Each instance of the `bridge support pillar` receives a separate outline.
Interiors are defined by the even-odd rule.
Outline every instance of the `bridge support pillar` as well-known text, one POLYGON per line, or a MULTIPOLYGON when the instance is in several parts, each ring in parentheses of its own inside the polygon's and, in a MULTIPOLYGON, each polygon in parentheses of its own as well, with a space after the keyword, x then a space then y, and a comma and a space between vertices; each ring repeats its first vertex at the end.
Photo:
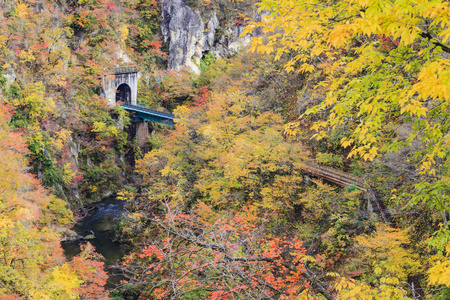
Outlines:
POLYGON ((147 143, 149 139, 149 133, 148 122, 138 122, 140 123, 136 123, 136 136, 139 147, 144 150, 146 148, 148 148, 148 144, 147 143))
POLYGON ((136 139, 137 145, 140 149, 142 153, 146 153, 150 151, 150 147, 148 143, 149 139, 149 133, 152 129, 151 124, 149 129, 149 123, 145 121, 141 122, 133 122, 127 130, 129 135, 129 139, 130 141, 134 139, 136 139))

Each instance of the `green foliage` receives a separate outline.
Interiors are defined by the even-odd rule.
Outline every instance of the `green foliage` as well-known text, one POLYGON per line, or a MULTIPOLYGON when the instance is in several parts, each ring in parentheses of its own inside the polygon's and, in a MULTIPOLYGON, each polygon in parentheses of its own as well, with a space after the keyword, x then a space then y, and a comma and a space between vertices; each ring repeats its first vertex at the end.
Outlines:
POLYGON ((155 79, 155 77, 149 77, 149 80, 145 80, 141 77, 138 82, 138 88, 139 92, 138 97, 138 104, 147 107, 155 109, 159 107, 163 106, 162 98, 158 90, 160 91, 158 84, 155 79))
POLYGON ((195 8, 199 8, 203 4, 206 2, 203 0, 186 0, 186 4, 191 7, 195 8))
POLYGON ((202 300, 207 298, 210 294, 210 292, 204 288, 200 288, 189 291, 185 296, 184 299, 202 300))
POLYGON ((17 98, 22 97, 21 90, 21 88, 18 82, 16 81, 11 84, 9 89, 6 91, 5 95, 10 97, 11 98, 17 98))
POLYGON ((6 88, 7 79, 0 71, 0 89, 3 90, 6 88))
POLYGON ((30 137, 28 148, 30 152, 29 156, 33 159, 34 171, 37 173, 42 170, 43 172, 43 177, 42 179, 45 184, 49 186, 54 186, 55 183, 62 184, 62 173, 55 168, 55 164, 47 149, 49 148, 48 143, 48 137, 43 136, 40 132, 34 134, 30 137))
POLYGON ((352 243, 354 235, 371 232, 373 225, 373 220, 368 220, 360 210, 360 201, 361 191, 334 190, 330 187, 317 182, 317 186, 306 187, 300 195, 300 199, 293 203, 298 207, 300 207, 295 225, 298 231, 295 233, 307 243, 317 243, 320 235, 320 243, 315 246, 321 246, 321 250, 322 255, 331 256, 337 251, 341 253, 345 251, 352 243))
POLYGON ((80 168, 83 172, 83 175, 86 180, 84 186, 84 191, 89 197, 87 200, 91 202, 96 202, 102 199, 105 191, 111 192, 115 192, 118 188, 117 182, 118 182, 119 171, 119 167, 115 164, 113 160, 105 160, 105 161, 93 166, 83 166, 80 168))
POLYGON ((433 209, 436 209, 442 212, 450 211, 450 202, 449 204, 450 196, 450 185, 448 181, 444 180, 439 180, 432 183, 428 182, 423 182, 415 184, 415 193, 408 195, 411 197, 410 201, 410 205, 416 205, 420 203, 426 204, 428 206, 433 209))
POLYGON ((114 292, 110 293, 110 299, 113 300, 126 300, 126 298, 125 298, 117 291, 112 291, 114 292))
POLYGON ((158 134, 152 134, 149 136, 149 140, 148 142, 150 146, 151 149, 159 149, 164 146, 164 137, 158 134))
POLYGON ((319 152, 316 156, 316 161, 320 164, 338 169, 342 169, 343 165, 343 160, 342 156, 331 153, 327 153, 319 152))
POLYGON ((344 225, 340 220, 336 220, 335 225, 322 235, 322 245, 326 248, 326 253, 331 254, 335 253, 337 251, 345 251, 350 244, 350 238, 344 225))
POLYGON ((437 294, 433 296, 435 300, 445 300, 450 298, 450 288, 445 288, 437 292, 437 294))
POLYGON ((215 80, 221 76, 224 76, 230 70, 232 62, 228 59, 224 58, 220 58, 216 60, 213 54, 209 52, 207 53, 200 63, 200 67, 201 73, 193 82, 193 83, 196 88, 200 88, 203 86, 208 86, 211 90, 215 84, 215 80))
POLYGON ((440 224, 439 229, 439 230, 433 233, 433 236, 429 238, 427 242, 429 246, 438 251, 438 255, 444 256, 443 255, 445 254, 446 248, 450 242, 450 232, 449 225, 448 223, 446 224, 440 224))
POLYGON ((209 65, 210 66, 215 63, 216 60, 214 54, 208 51, 201 60, 200 65, 199 67, 201 72, 207 71, 206 70, 209 65))
POLYGON ((359 160, 352 160, 349 166, 349 171, 352 175, 353 174, 357 176, 360 176, 364 174, 364 162, 363 162, 359 160))

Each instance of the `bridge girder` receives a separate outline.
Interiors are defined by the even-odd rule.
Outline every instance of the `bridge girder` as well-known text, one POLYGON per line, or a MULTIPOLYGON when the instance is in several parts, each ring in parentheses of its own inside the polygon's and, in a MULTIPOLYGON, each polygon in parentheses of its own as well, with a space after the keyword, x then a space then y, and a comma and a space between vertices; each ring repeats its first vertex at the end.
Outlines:
POLYGON ((133 113, 132 122, 152 121, 169 125, 175 125, 174 120, 175 116, 172 114, 156 111, 142 106, 126 104, 122 104, 121 106, 128 111, 133 113))

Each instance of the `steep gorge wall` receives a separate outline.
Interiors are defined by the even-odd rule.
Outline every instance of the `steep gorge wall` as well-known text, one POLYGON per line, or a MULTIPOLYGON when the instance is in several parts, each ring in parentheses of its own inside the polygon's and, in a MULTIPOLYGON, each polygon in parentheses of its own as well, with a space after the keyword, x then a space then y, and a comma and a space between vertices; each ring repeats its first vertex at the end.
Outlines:
POLYGON ((209 6, 204 9, 194 9, 181 0, 161 0, 161 10, 149 4, 137 12, 131 4, 104 0, 81 2, 60 2, 52 0, 44 0, 37 2, 29 0, 24 5, 14 4, 0 6, 0 20, 4 26, 0 39, 3 46, 0 53, 0 97, 16 109, 11 126, 27 134, 30 147, 30 163, 32 170, 49 187, 53 188, 58 196, 80 206, 86 201, 94 201, 118 189, 127 179, 125 158, 134 146, 123 130, 124 111, 111 110, 98 95, 96 91, 105 72, 119 64, 128 63, 145 64, 139 61, 143 56, 126 57, 133 51, 125 51, 133 46, 145 53, 139 46, 150 36, 141 37, 132 31, 126 31, 128 25, 141 28, 137 32, 153 30, 156 35, 158 14, 163 14, 160 29, 169 47, 170 60, 168 67, 178 71, 184 66, 199 74, 200 60, 208 50, 217 57, 227 57, 249 42, 250 37, 238 38, 244 29, 241 23, 236 21, 238 11, 250 16, 254 14, 254 6, 249 4, 246 9, 237 10, 235 2, 227 0, 214 0, 223 4, 229 2, 235 6, 222 5, 220 9, 209 6), (149 12, 155 13, 148 17, 149 12))
MULTIPOLYGON (((187 5, 184 0, 162 0, 161 4, 162 16, 161 30, 165 41, 169 46, 169 59, 168 68, 178 72, 182 67, 186 67, 196 74, 200 74, 200 61, 205 53, 209 51, 216 57, 226 57, 236 53, 240 49, 244 47, 250 42, 251 36, 240 37, 245 27, 244 25, 238 25, 239 21, 233 24, 233 20, 226 20, 228 24, 219 21, 218 15, 219 11, 213 10, 203 14, 199 11, 187 5)), ((256 17, 254 5, 241 12, 256 17)))
POLYGON ((100 78, 111 69, 125 60, 120 50, 126 50, 124 27, 141 17, 137 14, 126 14, 122 12, 132 7, 119 7, 117 2, 112 3, 106 0, 84 1, 27 0, 7 2, 0 6, 0 20, 2 27, 0 34, 0 102, 12 107, 14 112, 8 124, 13 130, 22 133, 27 142, 30 170, 48 187, 53 189, 56 195, 77 207, 91 201, 95 201, 116 190, 122 185, 125 166, 123 158, 128 144, 123 129, 124 112, 111 110, 98 95, 97 91, 101 82, 100 78))

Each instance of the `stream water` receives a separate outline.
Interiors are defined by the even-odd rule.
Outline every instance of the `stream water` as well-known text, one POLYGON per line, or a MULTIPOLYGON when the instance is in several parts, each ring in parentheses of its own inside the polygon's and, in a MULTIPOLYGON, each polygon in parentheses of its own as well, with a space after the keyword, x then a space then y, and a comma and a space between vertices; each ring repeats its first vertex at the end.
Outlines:
MULTIPOLYGON (((126 250, 124 245, 114 241, 114 225, 125 211, 124 207, 125 201, 120 201, 113 197, 109 197, 98 203, 93 204, 98 208, 93 210, 80 222, 75 225, 72 229, 80 235, 85 237, 92 234, 96 237, 88 241, 95 247, 96 251, 104 257, 105 267, 108 272, 109 276, 107 288, 112 288, 124 278, 116 274, 117 270, 111 267, 124 256, 126 250)), ((80 244, 86 241, 78 241, 76 242, 68 242, 61 244, 64 250, 66 255, 69 259, 74 256, 80 253, 80 244)))

